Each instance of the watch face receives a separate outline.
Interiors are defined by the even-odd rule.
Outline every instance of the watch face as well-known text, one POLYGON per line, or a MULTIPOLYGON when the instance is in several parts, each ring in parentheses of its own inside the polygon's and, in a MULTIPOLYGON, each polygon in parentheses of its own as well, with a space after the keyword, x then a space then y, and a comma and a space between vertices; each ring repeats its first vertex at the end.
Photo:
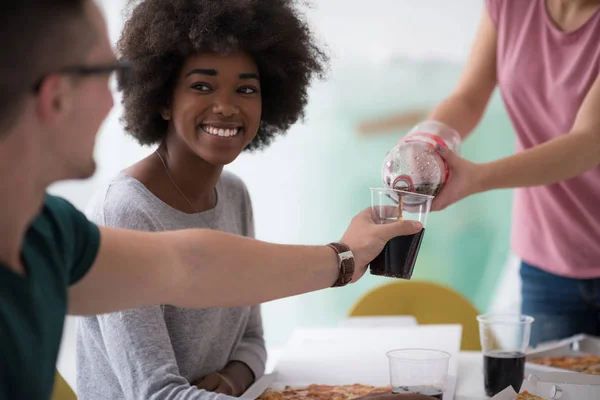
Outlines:
POLYGON ((349 250, 344 252, 339 253, 339 257, 341 261, 342 261, 353 258, 353 254, 352 251, 349 250))

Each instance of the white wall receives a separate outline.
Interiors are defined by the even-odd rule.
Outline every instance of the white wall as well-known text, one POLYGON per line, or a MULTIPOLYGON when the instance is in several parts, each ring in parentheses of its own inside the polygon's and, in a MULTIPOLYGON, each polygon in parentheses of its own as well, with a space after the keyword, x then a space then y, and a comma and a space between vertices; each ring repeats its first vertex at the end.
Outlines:
MULTIPOLYGON (((317 83, 313 91, 316 95, 312 97, 307 124, 297 126, 265 152, 255 155, 243 155, 228 168, 245 180, 253 197, 257 221, 257 230, 263 239, 276 239, 285 242, 294 241, 294 223, 301 223, 300 213, 297 220, 288 219, 287 229, 273 225, 271 199, 274 185, 280 188, 289 181, 289 185, 284 187, 291 197, 298 188, 291 182, 290 171, 302 162, 293 150, 303 139, 303 131, 311 129, 310 120, 314 119, 324 104, 318 103, 320 93, 327 93, 335 82, 335 73, 350 65, 379 65, 409 58, 439 59, 462 62, 468 53, 483 5, 483 0, 374 0, 368 2, 353 0, 313 0, 314 8, 306 10, 318 38, 327 45, 332 56, 332 73, 329 82, 317 83), (272 168, 282 162, 285 168, 272 168)), ((96 155, 98 166, 97 174, 89 181, 60 183, 52 187, 53 192, 65 196, 76 205, 83 208, 100 182, 108 180, 122 169, 148 154, 152 149, 140 147, 125 135, 119 123, 121 108, 118 95, 115 99, 116 105, 105 122, 97 138, 96 155)), ((100 0, 107 17, 110 38, 115 43, 123 25, 122 10, 124 0, 100 0)), ((288 213, 287 218, 294 218, 288 213)))

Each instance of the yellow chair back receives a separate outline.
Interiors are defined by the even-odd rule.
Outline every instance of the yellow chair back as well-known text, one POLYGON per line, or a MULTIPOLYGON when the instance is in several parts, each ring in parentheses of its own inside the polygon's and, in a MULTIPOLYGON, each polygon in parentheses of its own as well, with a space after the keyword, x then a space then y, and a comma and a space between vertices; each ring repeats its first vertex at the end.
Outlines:
POLYGON ((76 396, 71 388, 58 371, 56 370, 54 387, 52 395, 51 400, 77 400, 76 396))
POLYGON ((358 300, 351 310, 348 316, 370 316, 411 315, 415 317, 419 324, 461 324, 463 328, 462 334, 461 351, 480 351, 479 328, 475 317, 480 313, 467 299, 457 292, 447 287, 435 283, 420 281, 403 281, 390 283, 373 289, 358 300))

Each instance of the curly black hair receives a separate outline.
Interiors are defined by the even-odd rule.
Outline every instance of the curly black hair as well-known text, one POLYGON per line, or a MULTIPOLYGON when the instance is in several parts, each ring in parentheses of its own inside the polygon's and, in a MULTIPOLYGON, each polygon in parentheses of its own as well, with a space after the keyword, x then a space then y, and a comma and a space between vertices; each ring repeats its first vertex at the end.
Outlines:
POLYGON ((257 64, 260 75, 262 98, 262 116, 258 134, 245 150, 261 149, 271 143, 275 136, 285 133, 291 126, 304 116, 304 109, 308 99, 307 91, 313 77, 323 78, 328 57, 316 43, 307 24, 298 11, 294 0, 145 0, 140 3, 133 2, 131 14, 125 25, 122 35, 118 42, 119 56, 131 62, 133 67, 126 84, 122 82, 125 130, 142 145, 160 144, 167 132, 167 122, 161 116, 158 110, 169 105, 177 78, 186 59, 192 55, 205 52, 224 53, 239 51, 249 54, 257 64))

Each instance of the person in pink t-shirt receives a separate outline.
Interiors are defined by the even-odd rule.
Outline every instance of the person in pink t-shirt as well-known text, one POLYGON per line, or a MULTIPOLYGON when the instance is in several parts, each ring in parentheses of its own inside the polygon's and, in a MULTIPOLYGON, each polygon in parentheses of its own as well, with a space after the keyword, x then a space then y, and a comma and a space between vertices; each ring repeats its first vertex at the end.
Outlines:
POLYGON ((472 194, 502 188, 516 188, 513 213, 512 248, 522 260, 521 270, 523 302, 521 312, 534 316, 532 344, 584 332, 600 336, 600 0, 486 0, 486 7, 467 63, 453 93, 438 105, 429 116, 456 129, 464 140, 480 121, 494 89, 498 86, 517 136, 517 154, 496 161, 476 164, 440 147, 438 151, 449 165, 451 173, 449 180, 434 201, 433 209, 440 210, 472 194))

